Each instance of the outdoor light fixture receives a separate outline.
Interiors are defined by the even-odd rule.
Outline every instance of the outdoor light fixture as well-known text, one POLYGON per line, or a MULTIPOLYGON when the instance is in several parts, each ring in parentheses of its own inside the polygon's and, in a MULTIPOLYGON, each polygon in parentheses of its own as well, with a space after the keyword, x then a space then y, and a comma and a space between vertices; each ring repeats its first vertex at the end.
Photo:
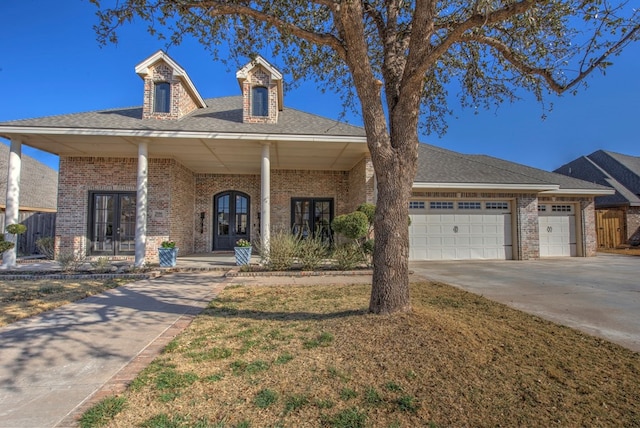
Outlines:
POLYGON ((205 212, 201 212, 200 215, 200 233, 202 234, 204 231, 204 226, 205 212))

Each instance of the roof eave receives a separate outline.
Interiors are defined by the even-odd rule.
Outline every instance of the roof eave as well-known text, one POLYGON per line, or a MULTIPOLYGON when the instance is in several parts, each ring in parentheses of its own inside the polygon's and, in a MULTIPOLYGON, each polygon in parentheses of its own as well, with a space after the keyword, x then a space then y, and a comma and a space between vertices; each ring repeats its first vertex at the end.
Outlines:
POLYGON ((290 141, 323 142, 358 143, 366 144, 366 136, 304 134, 253 133, 241 133, 198 131, 160 130, 125 129, 87 128, 37 127, 0 126, 0 136, 10 139, 14 136, 29 135, 73 135, 96 136, 152 138, 199 138, 204 139, 270 141, 290 141))
POLYGON ((611 195, 615 194, 615 189, 572 189, 562 188, 559 189, 541 192, 545 195, 579 195, 602 196, 611 195))

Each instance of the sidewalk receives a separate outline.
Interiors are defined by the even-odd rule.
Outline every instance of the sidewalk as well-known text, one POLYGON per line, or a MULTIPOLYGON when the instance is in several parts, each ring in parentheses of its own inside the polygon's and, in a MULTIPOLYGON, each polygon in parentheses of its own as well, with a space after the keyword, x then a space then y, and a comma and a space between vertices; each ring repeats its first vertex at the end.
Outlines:
POLYGON ((10 325, 0 329, 0 428, 74 426, 73 412, 106 384, 119 381, 116 376, 125 366, 129 370, 143 368, 171 337, 187 325, 225 286, 223 272, 205 272, 201 273, 178 273, 147 280, 141 280, 10 325))

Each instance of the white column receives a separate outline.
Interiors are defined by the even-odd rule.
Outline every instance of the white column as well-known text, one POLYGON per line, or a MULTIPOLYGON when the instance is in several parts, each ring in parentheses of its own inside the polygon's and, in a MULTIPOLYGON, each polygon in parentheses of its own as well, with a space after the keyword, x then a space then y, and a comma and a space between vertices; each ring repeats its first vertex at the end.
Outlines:
POLYGON ((136 217, 135 244, 135 267, 143 267, 145 263, 147 228, 147 219, 148 183, 148 146, 147 142, 141 142, 138 146, 138 161, 137 184, 136 217))
MULTIPOLYGON (((6 194, 5 225, 17 224, 19 220, 19 202, 20 184, 21 162, 21 149, 22 143, 20 139, 11 139, 10 153, 8 163, 6 194)), ((17 245, 17 236, 1 231, 5 233, 5 240, 13 242, 15 244, 13 249, 6 251, 3 255, 3 267, 12 267, 16 266, 17 245)))
POLYGON ((270 246, 270 166, 270 143, 263 143, 262 150, 261 175, 261 226, 260 230, 261 238, 261 245, 263 254, 268 254, 270 246))

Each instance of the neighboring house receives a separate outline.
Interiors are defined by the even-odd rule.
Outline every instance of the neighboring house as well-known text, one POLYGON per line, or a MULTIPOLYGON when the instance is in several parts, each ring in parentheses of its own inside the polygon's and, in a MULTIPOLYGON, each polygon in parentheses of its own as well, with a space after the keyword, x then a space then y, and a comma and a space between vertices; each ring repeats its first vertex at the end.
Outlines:
MULTIPOLYGON (((46 165, 31 157, 26 155, 22 155, 21 179, 20 184, 20 212, 55 212, 57 208, 57 191, 58 175, 56 171, 46 165)), ((9 147, 4 144, 0 144, 0 211, 4 211, 6 204, 6 198, 7 172, 9 156, 9 147)))
POLYGON ((578 158, 558 168, 555 172, 591 182, 609 186, 615 189, 615 194, 597 197, 595 201, 597 213, 597 224, 599 247, 614 248, 623 244, 640 245, 640 157, 630 156, 603 150, 598 150, 589 155, 578 158))
MULTIPOLYGON (((238 239, 262 240, 264 246, 271 231, 282 229, 305 235, 323 231, 335 216, 350 212, 363 202, 375 203, 376 187, 364 129, 285 107, 281 73, 259 56, 236 73, 241 96, 203 100, 184 69, 160 50, 134 68, 144 81, 143 106, 0 123, 0 135, 11 139, 15 145, 26 144, 60 155, 59 202, 56 235, 57 250, 72 250, 92 256, 135 256, 136 263, 157 261, 157 248, 163 240, 175 240, 182 254, 231 250, 238 239)), ((411 259, 530 259, 548 255, 592 255, 596 252, 592 196, 611 192, 604 187, 484 156, 467 156, 421 144, 419 166, 411 204, 411 259)))
MULTIPOLYGON (((18 238, 18 253, 28 255, 37 252, 35 241, 44 237, 54 236, 55 228, 55 214, 57 207, 57 189, 58 175, 56 171, 46 165, 27 155, 22 155, 20 179, 20 204, 17 222, 27 226, 27 232, 18 238)), ((10 148, 4 144, 0 144, 0 231, 4 232, 6 224, 5 213, 7 189, 7 173, 10 148)))

